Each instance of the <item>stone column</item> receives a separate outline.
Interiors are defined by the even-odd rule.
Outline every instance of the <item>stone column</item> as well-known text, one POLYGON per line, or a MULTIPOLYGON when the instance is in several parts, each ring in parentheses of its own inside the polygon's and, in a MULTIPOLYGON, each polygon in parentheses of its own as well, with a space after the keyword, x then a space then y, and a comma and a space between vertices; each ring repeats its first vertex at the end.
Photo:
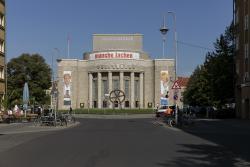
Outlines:
MULTIPOLYGON (((109 94, 112 90, 112 80, 113 82, 112 77, 112 72, 108 72, 108 88, 109 94)), ((109 107, 110 108, 112 108, 112 102, 109 101, 109 100, 108 98, 109 107)))
MULTIPOLYGON (((124 72, 120 72, 120 91, 121 89, 124 93, 124 72)), ((121 105, 122 108, 124 108, 124 101, 121 105)))
POLYGON ((92 86, 93 82, 93 77, 92 73, 89 73, 89 95, 88 102, 89 108, 92 108, 93 104, 93 99, 92 95, 93 85, 92 86))
POLYGON ((135 91, 134 90, 134 86, 135 88, 134 83, 134 72, 131 72, 130 76, 131 86, 130 91, 131 89, 130 98, 130 107, 133 108, 134 108, 135 105, 133 104, 135 103, 134 100, 135 99, 134 96, 135 91))
POLYGON ((144 80, 144 74, 141 72, 139 77, 140 81, 140 108, 144 108, 143 105, 144 107, 143 103, 144 105, 144 99, 143 101, 144 97, 143 99, 144 95, 143 93, 144 87, 143 88, 144 84, 143 86, 144 80))
POLYGON ((98 96, 98 102, 97 100, 99 110, 102 106, 101 90, 101 80, 102 82, 101 74, 99 71, 98 73, 97 83, 98 81, 97 85, 98 89, 98 94, 97 98, 98 96))

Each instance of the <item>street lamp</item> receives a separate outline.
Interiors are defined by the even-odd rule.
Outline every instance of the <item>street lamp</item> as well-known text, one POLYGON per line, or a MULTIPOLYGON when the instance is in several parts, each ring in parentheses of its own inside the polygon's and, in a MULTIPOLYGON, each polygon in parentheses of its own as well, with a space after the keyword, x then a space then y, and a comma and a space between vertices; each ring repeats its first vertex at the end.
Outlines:
MULTIPOLYGON (((178 78, 177 77, 177 57, 178 53, 177 48, 177 38, 176 23, 176 16, 174 12, 170 11, 168 11, 168 14, 171 14, 173 16, 174 22, 174 38, 175 54, 175 82, 176 82, 178 78)), ((165 22, 165 16, 164 18, 163 25, 161 29, 160 30, 163 36, 163 57, 164 55, 164 51, 165 41, 165 39, 166 41, 165 36, 169 29, 167 29, 165 22)), ((178 110, 176 100, 175 101, 175 109, 176 113, 175 115, 176 125, 178 122, 178 110)), ((174 94, 176 95, 178 93, 177 90, 176 88, 174 94)))
POLYGON ((170 11, 167 12, 172 15, 174 19, 174 39, 175 43, 174 41, 175 51, 175 82, 177 79, 177 57, 178 53, 177 44, 177 38, 176 23, 176 16, 174 12, 170 11))
MULTIPOLYGON (((178 51, 177 46, 177 38, 176 23, 176 16, 174 12, 170 11, 168 11, 168 14, 171 14, 173 16, 174 22, 174 39, 175 43, 174 41, 175 51, 175 82, 176 82, 178 78, 177 77, 177 56, 178 54, 177 49, 178 51)), ((178 121, 178 108, 176 100, 178 99, 175 99, 175 120, 177 125, 178 121)), ((176 88, 174 94, 176 95, 178 93, 177 90, 176 88)))
MULTIPOLYGON (((56 84, 54 78, 54 57, 53 55, 55 54, 52 54, 52 84, 51 99, 51 105, 53 105, 53 107, 55 119, 54 122, 55 120, 55 127, 56 125, 57 115, 56 113, 58 109, 58 92, 56 84)), ((54 48, 54 49, 57 53, 58 54, 57 57, 60 56, 60 50, 58 48, 54 48)))
POLYGON ((165 56, 165 52, 164 54, 165 47, 166 35, 169 29, 166 27, 165 18, 165 16, 163 16, 163 24, 161 28, 160 29, 161 35, 162 33, 163 45, 163 59, 165 56))

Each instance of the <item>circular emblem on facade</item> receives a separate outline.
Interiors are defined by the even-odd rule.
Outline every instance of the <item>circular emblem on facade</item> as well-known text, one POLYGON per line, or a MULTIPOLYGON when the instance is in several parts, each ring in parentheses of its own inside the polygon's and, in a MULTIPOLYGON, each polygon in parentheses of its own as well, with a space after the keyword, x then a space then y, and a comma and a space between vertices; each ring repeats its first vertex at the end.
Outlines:
POLYGON ((125 99, 125 93, 121 90, 114 90, 110 92, 110 94, 109 98, 112 103, 118 102, 120 105, 125 99))

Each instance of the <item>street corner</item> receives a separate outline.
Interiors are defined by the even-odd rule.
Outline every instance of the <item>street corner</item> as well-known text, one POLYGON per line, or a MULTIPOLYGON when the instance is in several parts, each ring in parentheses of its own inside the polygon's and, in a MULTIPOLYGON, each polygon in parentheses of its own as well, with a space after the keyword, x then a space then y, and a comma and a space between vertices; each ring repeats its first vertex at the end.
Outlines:
POLYGON ((78 121, 74 123, 70 123, 66 125, 62 126, 39 126, 35 125, 32 123, 22 123, 4 124, 0 124, 0 134, 4 135, 11 134, 29 133, 43 132, 50 131, 66 130, 67 129, 73 128, 80 125, 80 121, 79 123, 78 121))
POLYGON ((60 130, 64 130, 68 129, 73 128, 80 125, 80 123, 81 122, 77 121, 73 123, 69 123, 66 125, 59 125, 55 126, 41 125, 37 126, 39 125, 34 125, 34 124, 29 127, 32 131, 32 132, 47 131, 53 131, 60 130))

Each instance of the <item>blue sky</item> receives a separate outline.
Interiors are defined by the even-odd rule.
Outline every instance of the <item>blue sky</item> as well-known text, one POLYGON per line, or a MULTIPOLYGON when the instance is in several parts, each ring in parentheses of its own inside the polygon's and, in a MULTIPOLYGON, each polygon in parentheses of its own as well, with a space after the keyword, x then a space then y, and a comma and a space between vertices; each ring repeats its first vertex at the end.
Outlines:
MULTIPOLYGON (((70 35, 70 58, 82 59, 83 52, 92 51, 92 33, 139 33, 144 34, 144 50, 153 58, 162 58, 162 38, 159 29, 162 23, 163 15, 166 14, 167 24, 170 30, 167 35, 166 50, 167 54, 166 58, 174 58, 174 49, 173 44, 174 40, 173 23, 173 18, 166 12, 171 11, 175 12, 177 20, 176 26, 178 35, 178 41, 201 46, 205 48, 213 48, 213 44, 219 36, 232 21, 232 0, 146 0, 66 0, 7 0, 7 56, 9 61, 12 58, 17 57, 23 53, 38 53, 46 58, 47 63, 51 64, 53 54, 54 60, 57 55, 55 48, 60 49, 60 58, 67 58, 67 36, 70 35)), ((178 75, 186 76, 190 75, 196 66, 203 63, 206 54, 209 50, 193 47, 179 43, 178 48, 178 75)))

